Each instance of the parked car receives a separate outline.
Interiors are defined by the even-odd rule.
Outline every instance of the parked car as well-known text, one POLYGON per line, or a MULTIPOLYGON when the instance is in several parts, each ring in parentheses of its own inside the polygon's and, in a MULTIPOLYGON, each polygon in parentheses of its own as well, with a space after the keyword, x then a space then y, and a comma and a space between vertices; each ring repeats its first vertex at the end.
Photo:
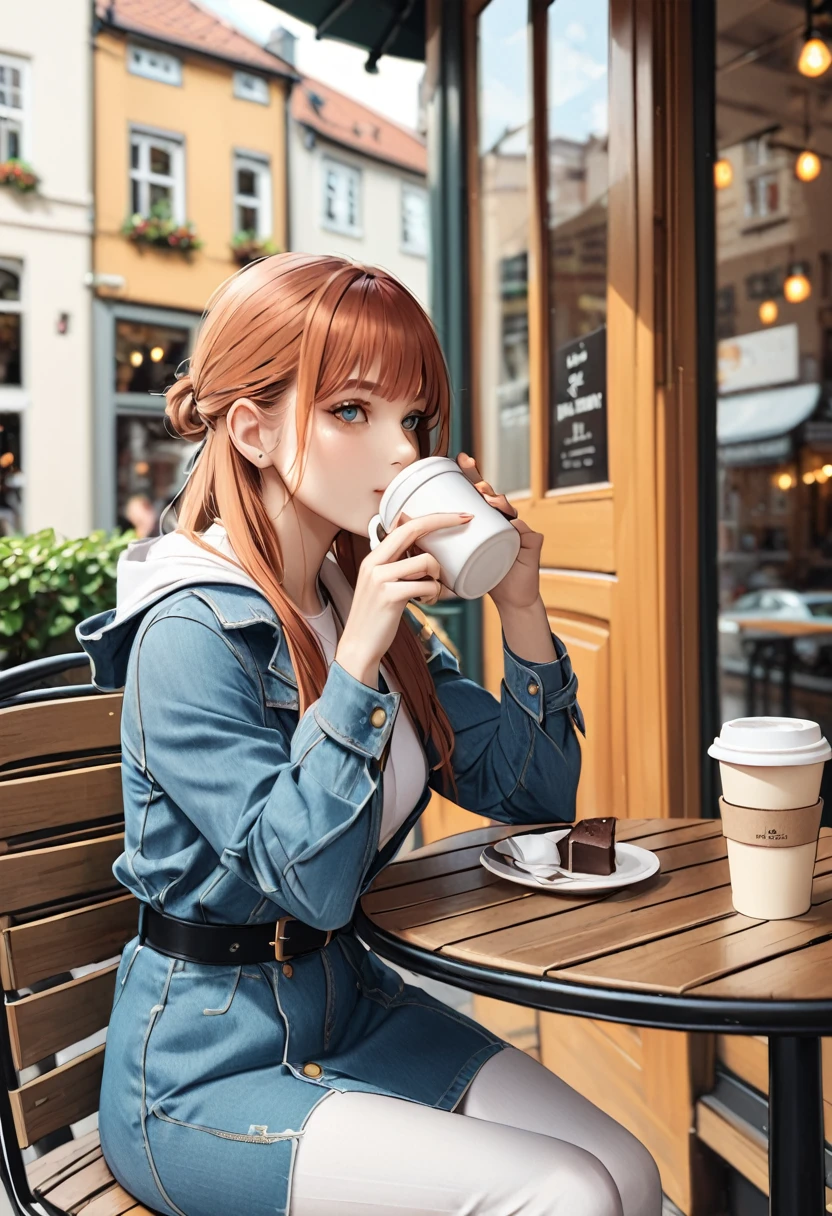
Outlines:
MULTIPOLYGON (((767 620, 790 620, 804 622, 817 621, 820 627, 825 623, 832 624, 832 590, 812 591, 798 591, 786 589, 763 589, 742 595, 728 608, 719 613, 720 652, 723 657, 747 657, 747 648, 744 644, 746 632, 755 628, 750 622, 759 619, 761 623, 767 620)), ((808 666, 817 667, 832 649, 832 632, 827 640, 820 636, 797 637, 794 644, 795 652, 799 659, 808 666)))

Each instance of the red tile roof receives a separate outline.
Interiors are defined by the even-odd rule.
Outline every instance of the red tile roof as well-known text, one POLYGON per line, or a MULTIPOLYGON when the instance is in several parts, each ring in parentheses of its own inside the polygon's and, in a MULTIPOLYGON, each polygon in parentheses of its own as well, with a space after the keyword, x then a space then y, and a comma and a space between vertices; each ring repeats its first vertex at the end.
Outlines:
POLYGON ((293 89, 291 99, 292 116, 297 121, 327 139, 364 155, 426 175, 427 169, 427 156, 425 143, 417 132, 396 123, 319 81, 305 77, 293 89))
POLYGON ((150 38, 274 75, 297 79, 297 74, 289 64, 267 51, 222 19, 204 9, 191 0, 96 0, 97 17, 106 24, 125 31, 144 35, 150 38))

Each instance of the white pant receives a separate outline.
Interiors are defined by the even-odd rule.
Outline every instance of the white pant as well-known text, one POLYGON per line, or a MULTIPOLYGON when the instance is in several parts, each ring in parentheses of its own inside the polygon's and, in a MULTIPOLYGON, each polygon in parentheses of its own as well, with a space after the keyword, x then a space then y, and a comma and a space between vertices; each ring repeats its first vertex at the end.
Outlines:
POLYGON ((659 1173, 651 1156, 636 1138, 535 1060, 513 1047, 492 1056, 480 1070, 454 1113, 389 1097, 361 1092, 335 1093, 314 1110, 299 1141, 291 1189, 290 1216, 566 1216, 661 1216, 662 1199, 659 1173))

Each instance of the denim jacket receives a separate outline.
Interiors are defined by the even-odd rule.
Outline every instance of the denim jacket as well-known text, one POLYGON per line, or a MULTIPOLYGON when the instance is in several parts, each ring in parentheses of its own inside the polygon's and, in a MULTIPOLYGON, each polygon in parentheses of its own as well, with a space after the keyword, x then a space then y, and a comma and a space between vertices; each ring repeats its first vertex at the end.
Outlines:
MULTIPOLYGON (((364 1089, 453 1110, 482 1063, 505 1043, 489 1031, 412 985, 364 948, 350 927, 356 901, 397 851, 424 809, 441 776, 432 770, 422 796, 390 840, 379 850, 384 766, 401 694, 364 685, 333 661, 321 697, 298 717, 298 692, 284 632, 269 602, 251 586, 198 580, 125 614, 104 612, 81 623, 76 633, 93 661, 95 683, 102 689, 124 688, 122 732, 125 847, 113 873, 138 899, 184 920, 230 924, 271 922, 287 914, 322 929, 342 929, 329 945, 289 965, 211 966, 173 960, 132 939, 122 954, 106 1048, 100 1112, 102 1149, 117 1179, 155 1211, 191 1216, 286 1212, 296 1145, 315 1105, 336 1090, 364 1089)), ((422 642, 429 671, 455 734, 453 765, 460 805, 489 819, 515 824, 573 819, 581 755, 574 727, 583 728, 575 678, 563 644, 552 635, 558 659, 541 664, 522 659, 505 646, 500 700, 463 675, 451 653, 433 632, 422 642)), ((330 595, 344 576, 325 562, 320 575, 330 595)), ((422 624, 406 609, 408 625, 420 632, 422 624)))

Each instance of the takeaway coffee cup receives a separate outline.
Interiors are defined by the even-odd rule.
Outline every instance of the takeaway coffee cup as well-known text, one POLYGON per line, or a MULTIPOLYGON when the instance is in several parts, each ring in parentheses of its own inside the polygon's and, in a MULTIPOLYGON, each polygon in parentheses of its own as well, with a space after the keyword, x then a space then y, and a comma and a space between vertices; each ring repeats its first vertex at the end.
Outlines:
POLYGON ((380 502, 379 511, 370 522, 368 530, 372 550, 380 543, 379 526, 389 533, 403 509, 412 518, 436 512, 468 512, 474 516, 468 523, 431 532, 419 539, 419 547, 432 554, 440 564, 441 582, 462 599, 476 599, 485 594, 504 578, 514 563, 520 548, 520 535, 504 515, 489 505, 453 459, 445 457, 428 457, 415 462, 401 471, 388 486, 380 502))
POLYGON ((832 752, 817 723, 800 719, 764 717, 736 719, 724 724, 708 753, 719 761, 724 795, 720 802, 724 834, 727 839, 733 902, 736 911, 761 919, 780 919, 803 915, 811 905, 812 881, 822 809, 819 792, 824 763, 832 752))

